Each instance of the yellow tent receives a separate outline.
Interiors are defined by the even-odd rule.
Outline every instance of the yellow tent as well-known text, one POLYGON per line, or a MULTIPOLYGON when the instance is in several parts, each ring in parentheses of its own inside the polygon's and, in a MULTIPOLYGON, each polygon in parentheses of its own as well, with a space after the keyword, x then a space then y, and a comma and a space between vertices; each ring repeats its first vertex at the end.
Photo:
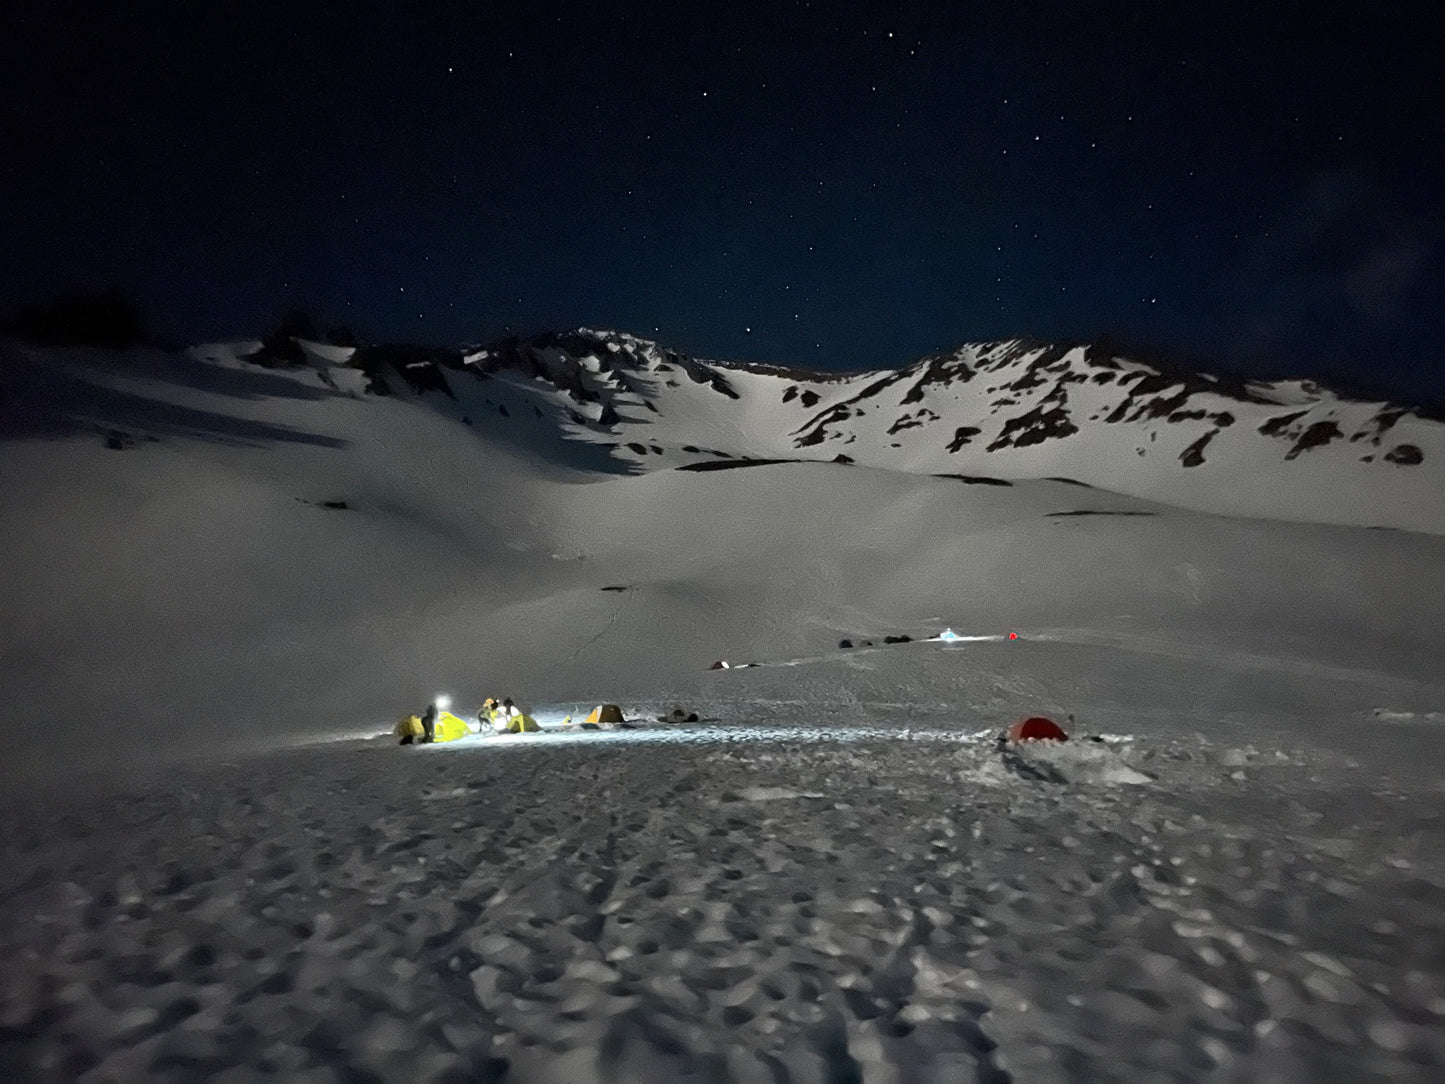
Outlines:
POLYGON ((585 722, 591 724, 614 723, 621 723, 625 721, 619 706, 615 704, 599 704, 587 717, 585 722))
POLYGON ((419 715, 411 714, 401 718, 394 728, 393 735, 400 739, 412 738, 414 740, 419 738, 425 733, 419 715))
POLYGON ((527 714, 519 712, 510 719, 507 728, 508 733, 529 733, 536 732, 540 729, 535 719, 527 714))
POLYGON ((471 731, 466 722, 451 712, 445 711, 440 713, 434 727, 434 742, 441 742, 453 741, 468 735, 471 731))
MULTIPOLYGON (((471 729, 464 720, 450 712, 441 712, 435 722, 433 729, 433 742, 444 742, 456 740, 471 733, 471 729)), ((404 717, 397 723, 393 730, 395 736, 403 740, 409 738, 414 742, 420 742, 424 735, 424 727, 420 716, 412 714, 404 717)))

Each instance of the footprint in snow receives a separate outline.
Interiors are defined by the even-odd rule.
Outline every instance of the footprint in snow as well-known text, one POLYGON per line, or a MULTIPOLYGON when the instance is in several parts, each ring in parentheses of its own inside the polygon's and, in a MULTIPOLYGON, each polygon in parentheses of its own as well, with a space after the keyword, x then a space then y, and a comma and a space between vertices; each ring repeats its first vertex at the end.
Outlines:
POLYGON ((751 802, 806 798, 813 799, 825 797, 819 793, 797 791, 789 788, 781 787, 770 787, 751 785, 741 789, 738 793, 739 800, 751 802))

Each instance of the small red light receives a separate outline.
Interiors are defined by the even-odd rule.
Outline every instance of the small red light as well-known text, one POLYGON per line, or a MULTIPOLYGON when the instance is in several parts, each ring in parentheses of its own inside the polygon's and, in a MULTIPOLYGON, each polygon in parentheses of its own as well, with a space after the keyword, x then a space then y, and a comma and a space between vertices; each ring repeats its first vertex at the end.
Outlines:
POLYGON ((1018 639, 1017 633, 1011 633, 1007 636, 1009 640, 1014 640, 1018 639))

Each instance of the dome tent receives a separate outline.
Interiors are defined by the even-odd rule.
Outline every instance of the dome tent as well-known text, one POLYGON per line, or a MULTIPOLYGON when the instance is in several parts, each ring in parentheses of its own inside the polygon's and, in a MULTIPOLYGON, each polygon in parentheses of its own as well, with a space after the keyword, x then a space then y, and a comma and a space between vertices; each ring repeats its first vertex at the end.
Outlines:
MULTIPOLYGON (((433 742, 453 741, 474 732, 467 722, 448 711, 441 711, 433 725, 433 742)), ((401 719, 393 729, 393 734, 404 742, 411 743, 420 742, 425 733, 421 715, 409 714, 401 719)))
POLYGON ((1007 731, 1007 741, 1015 743, 1026 741, 1068 741, 1067 735, 1056 722, 1046 716, 1031 716, 1015 722, 1007 731))
POLYGON ((540 730, 538 723, 532 716, 519 711, 508 719, 504 733, 534 733, 540 730))
POLYGON ((394 736, 405 741, 414 741, 424 736, 424 730, 420 715, 414 714, 408 714, 400 719, 393 729, 394 736))
POLYGON ((439 715, 434 726, 434 742, 441 742, 453 741, 466 736, 474 731, 465 720, 448 711, 442 711, 439 715))

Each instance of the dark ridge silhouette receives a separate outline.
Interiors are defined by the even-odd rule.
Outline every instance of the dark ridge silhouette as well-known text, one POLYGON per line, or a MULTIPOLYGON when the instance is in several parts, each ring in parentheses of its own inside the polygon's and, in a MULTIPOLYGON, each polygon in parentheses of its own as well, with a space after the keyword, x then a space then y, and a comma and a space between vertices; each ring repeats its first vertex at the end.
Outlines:
POLYGON ((43 346, 82 346, 118 350, 128 349, 150 343, 148 322, 139 304, 122 290, 111 288, 97 291, 79 290, 63 294, 48 300, 25 303, 0 320, 0 335, 43 346))
POLYGON ((118 450, 134 446, 136 439, 129 430, 140 430, 147 441, 157 437, 172 437, 226 444, 259 446, 270 443, 294 443, 341 449, 348 444, 341 438, 248 419, 214 411, 186 407, 77 379, 69 391, 48 412, 20 418, 7 418, 0 428, 0 439, 34 438, 59 439, 79 433, 94 432, 110 447, 118 450))
POLYGON ((292 366, 305 364, 306 356, 298 340, 320 341, 320 337, 309 315, 301 310, 293 310, 284 314, 277 328, 263 339, 261 350, 247 358, 259 365, 282 366, 292 366))

